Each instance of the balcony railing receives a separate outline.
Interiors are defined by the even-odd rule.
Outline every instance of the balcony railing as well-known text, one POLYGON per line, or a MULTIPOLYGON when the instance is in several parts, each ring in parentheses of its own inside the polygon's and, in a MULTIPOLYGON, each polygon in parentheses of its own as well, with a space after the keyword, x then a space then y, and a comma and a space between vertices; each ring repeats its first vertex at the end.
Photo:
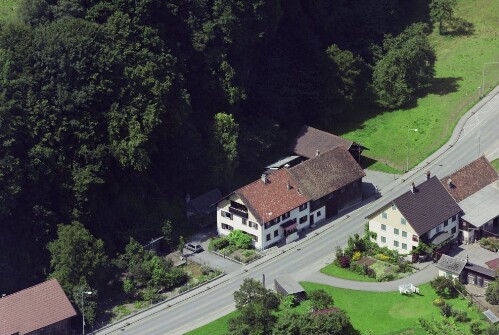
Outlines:
POLYGON ((246 212, 242 210, 232 207, 229 207, 229 212, 240 217, 248 219, 248 212, 246 212))

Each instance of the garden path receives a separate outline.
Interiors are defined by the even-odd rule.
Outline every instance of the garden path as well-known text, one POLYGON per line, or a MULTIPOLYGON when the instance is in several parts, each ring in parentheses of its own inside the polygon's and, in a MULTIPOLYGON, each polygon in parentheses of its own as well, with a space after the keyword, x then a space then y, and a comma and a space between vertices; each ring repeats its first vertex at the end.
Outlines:
POLYGON ((330 276, 317 271, 306 274, 300 272, 300 278, 294 278, 300 281, 308 281, 340 288, 367 291, 381 292, 398 291, 399 285, 411 283, 416 286, 429 282, 438 275, 438 270, 433 263, 429 262, 424 268, 410 276, 389 282, 369 282, 351 281, 330 276))

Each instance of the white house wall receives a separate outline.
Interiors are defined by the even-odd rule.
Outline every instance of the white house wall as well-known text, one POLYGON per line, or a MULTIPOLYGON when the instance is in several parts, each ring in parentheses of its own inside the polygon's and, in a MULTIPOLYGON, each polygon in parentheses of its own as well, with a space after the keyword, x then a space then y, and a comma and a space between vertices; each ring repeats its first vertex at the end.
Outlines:
POLYGON ((418 245, 419 237, 413 228, 412 228, 407 220, 405 224, 403 224, 401 219, 405 219, 397 207, 390 204, 385 207, 377 213, 374 217, 369 220, 369 230, 377 234, 376 241, 379 246, 383 247, 387 247, 392 250, 396 250, 402 254, 407 254, 418 245), (383 217, 383 213, 386 213, 386 218, 383 217), (385 225, 385 230, 382 229, 382 225, 385 225), (395 229, 399 230, 397 235, 395 229), (415 242, 413 236, 417 237, 415 242))
POLYGON ((263 238, 263 230, 261 224, 259 224, 253 215, 248 210, 248 219, 246 219, 246 224, 243 224, 243 218, 236 215, 232 213, 232 220, 223 216, 222 217, 222 212, 229 212, 229 208, 231 203, 231 200, 239 203, 244 205, 243 201, 236 195, 234 194, 230 196, 229 200, 224 200, 218 203, 217 210, 217 231, 220 236, 225 236, 229 234, 231 230, 229 229, 224 229, 224 224, 232 228, 233 231, 237 229, 246 232, 254 237, 254 245, 256 249, 261 249, 262 242, 263 238), (256 223, 257 229, 250 227, 250 221, 256 223))
POLYGON ((459 231, 458 227, 459 217, 458 215, 455 215, 443 223, 442 223, 438 226, 432 229, 428 234, 428 238, 430 239, 435 235, 440 232, 447 232, 453 234, 453 237, 453 238, 457 238, 459 231), (454 233, 452 233, 452 231, 453 227, 454 229, 454 233))

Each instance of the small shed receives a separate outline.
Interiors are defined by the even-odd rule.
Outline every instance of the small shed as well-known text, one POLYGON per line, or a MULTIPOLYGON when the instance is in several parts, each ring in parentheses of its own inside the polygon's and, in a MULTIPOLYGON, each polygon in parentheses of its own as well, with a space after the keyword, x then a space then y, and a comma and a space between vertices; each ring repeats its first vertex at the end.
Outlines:
POLYGON ((457 279, 462 282, 464 278, 462 277, 463 270, 467 264, 467 260, 453 257, 443 254, 440 258, 436 266, 439 270, 439 276, 443 276, 448 278, 457 279))
POLYGON ((293 295, 297 301, 303 301, 307 299, 306 293, 303 287, 289 275, 283 275, 276 277, 274 281, 275 289, 277 292, 282 294, 286 296, 293 295))
POLYGON ((467 283, 472 284, 476 286, 487 288, 490 282, 494 281, 497 276, 495 271, 472 263, 468 263, 465 267, 467 278, 467 283))

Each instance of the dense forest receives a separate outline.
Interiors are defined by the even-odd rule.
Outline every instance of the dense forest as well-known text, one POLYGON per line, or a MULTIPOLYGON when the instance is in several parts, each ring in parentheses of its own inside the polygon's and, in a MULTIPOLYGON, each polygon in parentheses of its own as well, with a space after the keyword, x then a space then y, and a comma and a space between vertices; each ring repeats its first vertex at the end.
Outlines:
POLYGON ((10 293, 43 280, 55 269, 50 263, 50 242, 57 238, 58 224, 84 228, 104 243, 100 246, 110 258, 123 251, 131 237, 144 241, 161 234, 166 221, 171 222, 171 243, 185 231, 184 207, 186 194, 196 196, 216 186, 226 192, 258 176, 263 166, 279 154, 284 154, 291 138, 304 123, 326 129, 366 106, 398 107, 408 103, 434 74, 435 55, 425 35, 429 32, 429 2, 418 0, 190 0, 21 0, 16 17, 0 25, 0 293, 10 293))

